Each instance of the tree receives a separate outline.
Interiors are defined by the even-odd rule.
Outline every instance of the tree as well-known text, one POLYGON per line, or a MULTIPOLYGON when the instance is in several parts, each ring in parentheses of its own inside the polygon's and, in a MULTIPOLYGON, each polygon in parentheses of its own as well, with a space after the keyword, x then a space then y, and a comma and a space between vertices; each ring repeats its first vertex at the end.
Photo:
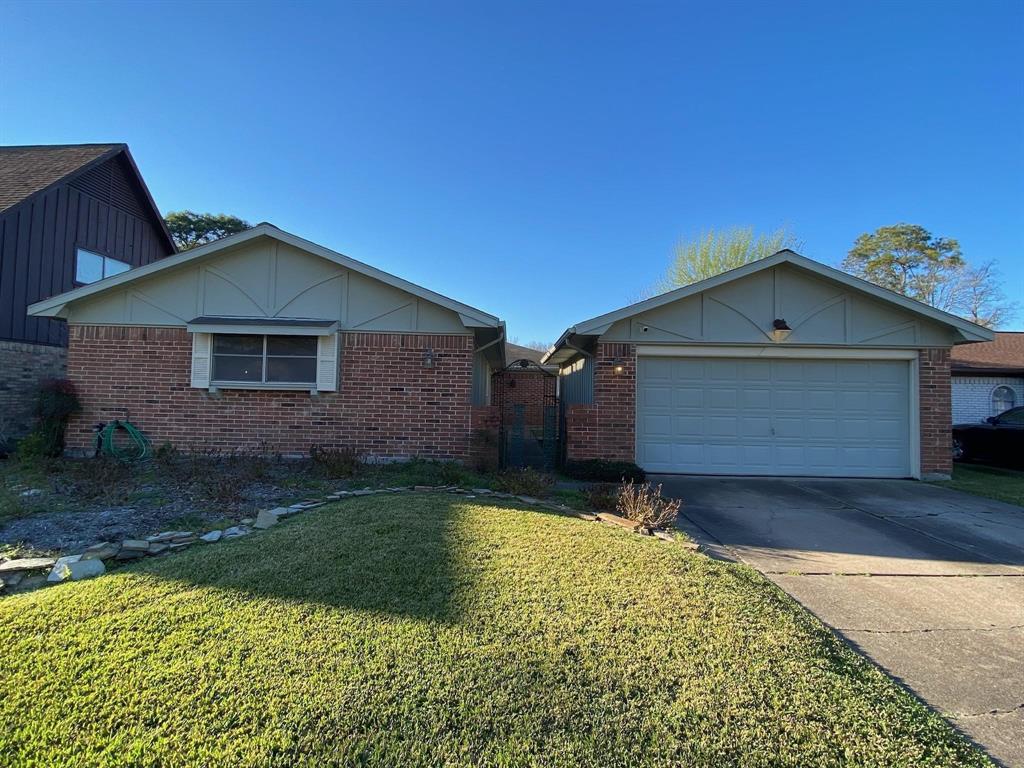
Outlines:
POLYGON ((198 213, 186 210, 167 213, 165 220, 169 231, 179 251, 184 251, 251 228, 251 224, 235 216, 224 214, 198 213))
POLYGON ((734 227, 720 231, 710 229, 703 232, 696 238, 682 242, 676 247, 673 261, 665 277, 657 287, 661 292, 696 282, 768 256, 786 248, 797 249, 801 244, 787 228, 780 228, 772 232, 757 234, 752 227, 734 227))
POLYGON ((999 286, 998 276, 992 262, 974 268, 964 259, 958 242, 954 239, 935 237, 922 226, 902 223, 879 228, 873 233, 859 235, 843 263, 843 268, 854 275, 942 310, 958 314, 982 325, 996 326, 1013 314, 1013 305, 1007 302, 999 286))

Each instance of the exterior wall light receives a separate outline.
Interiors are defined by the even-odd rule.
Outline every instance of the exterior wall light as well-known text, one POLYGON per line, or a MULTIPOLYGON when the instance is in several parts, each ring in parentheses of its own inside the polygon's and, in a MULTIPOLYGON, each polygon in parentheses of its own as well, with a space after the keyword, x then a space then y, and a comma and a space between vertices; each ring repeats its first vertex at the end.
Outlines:
POLYGON ((423 367, 429 369, 434 368, 435 362, 435 354, 432 348, 427 348, 424 353, 423 360, 423 367))
POLYGON ((775 319, 773 322, 772 338, 776 343, 785 341, 791 333, 792 330, 784 319, 775 319))
POLYGON ((615 359, 613 363, 613 375, 622 375, 625 371, 625 367, 621 359, 615 359))

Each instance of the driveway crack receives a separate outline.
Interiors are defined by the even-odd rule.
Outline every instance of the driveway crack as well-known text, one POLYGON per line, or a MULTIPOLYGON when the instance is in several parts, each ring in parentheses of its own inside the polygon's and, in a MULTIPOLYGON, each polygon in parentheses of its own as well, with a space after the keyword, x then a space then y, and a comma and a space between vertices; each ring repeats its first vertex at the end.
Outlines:
POLYGON ((1008 709, 1001 710, 997 709, 975 713, 948 713, 948 716, 957 719, 962 719, 993 716, 997 717, 1011 715, 1019 711, 1024 710, 1024 702, 1008 709))
POLYGON ((1009 631, 1024 629, 1024 624, 1002 627, 998 626, 984 627, 943 627, 912 629, 885 630, 865 628, 843 627, 837 627, 838 631, 845 632, 854 632, 874 634, 916 634, 936 632, 986 632, 1009 631))

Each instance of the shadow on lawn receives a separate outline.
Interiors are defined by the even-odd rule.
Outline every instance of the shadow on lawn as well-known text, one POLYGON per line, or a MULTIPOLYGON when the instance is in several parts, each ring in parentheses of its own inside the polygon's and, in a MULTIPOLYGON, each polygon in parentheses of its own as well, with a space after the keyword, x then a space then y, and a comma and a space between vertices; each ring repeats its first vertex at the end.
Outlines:
POLYGON ((456 621, 459 591, 472 587, 474 571, 472 564, 460 562, 457 539, 461 505, 441 496, 395 497, 350 500, 299 515, 271 529, 238 540, 210 545, 198 544, 184 554, 132 565, 131 572, 205 587, 242 592, 253 597, 324 605, 424 619, 456 621))

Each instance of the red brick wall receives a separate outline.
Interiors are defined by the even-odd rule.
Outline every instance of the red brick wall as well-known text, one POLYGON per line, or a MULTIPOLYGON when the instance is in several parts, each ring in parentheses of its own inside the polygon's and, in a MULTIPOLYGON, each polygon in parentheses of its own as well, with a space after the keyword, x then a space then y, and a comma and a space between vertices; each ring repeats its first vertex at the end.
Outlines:
POLYGON ((921 453, 921 473, 923 477, 938 475, 948 475, 952 472, 951 435, 952 413, 950 368, 951 350, 947 349, 923 349, 919 351, 919 386, 921 453))
POLYGON ((85 409, 71 423, 66 440, 70 449, 92 448, 94 423, 127 418, 141 428, 156 446, 166 441, 182 449, 195 448, 269 450, 285 453, 306 453, 312 445, 354 448, 366 454, 384 457, 421 456, 446 459, 468 459, 470 454, 473 339, 469 336, 386 333, 343 333, 338 391, 311 396, 308 392, 279 392, 263 390, 222 390, 215 394, 190 387, 191 337, 184 328, 71 326, 67 375, 78 384, 85 409), (423 351, 429 347, 440 353, 433 368, 423 368, 423 351))
POLYGON ((554 405, 557 385, 556 377, 541 371, 531 370, 518 371, 514 369, 499 372, 494 375, 492 383, 492 403, 501 407, 506 423, 511 423, 516 405, 524 405, 525 426, 544 426, 544 405, 554 405))
POLYGON ((596 458, 635 461, 635 403, 636 381, 636 345, 623 343, 598 343, 595 353, 593 406, 571 406, 567 414, 567 458, 572 459, 596 458), (614 373, 617 365, 622 365, 622 373, 614 373))

